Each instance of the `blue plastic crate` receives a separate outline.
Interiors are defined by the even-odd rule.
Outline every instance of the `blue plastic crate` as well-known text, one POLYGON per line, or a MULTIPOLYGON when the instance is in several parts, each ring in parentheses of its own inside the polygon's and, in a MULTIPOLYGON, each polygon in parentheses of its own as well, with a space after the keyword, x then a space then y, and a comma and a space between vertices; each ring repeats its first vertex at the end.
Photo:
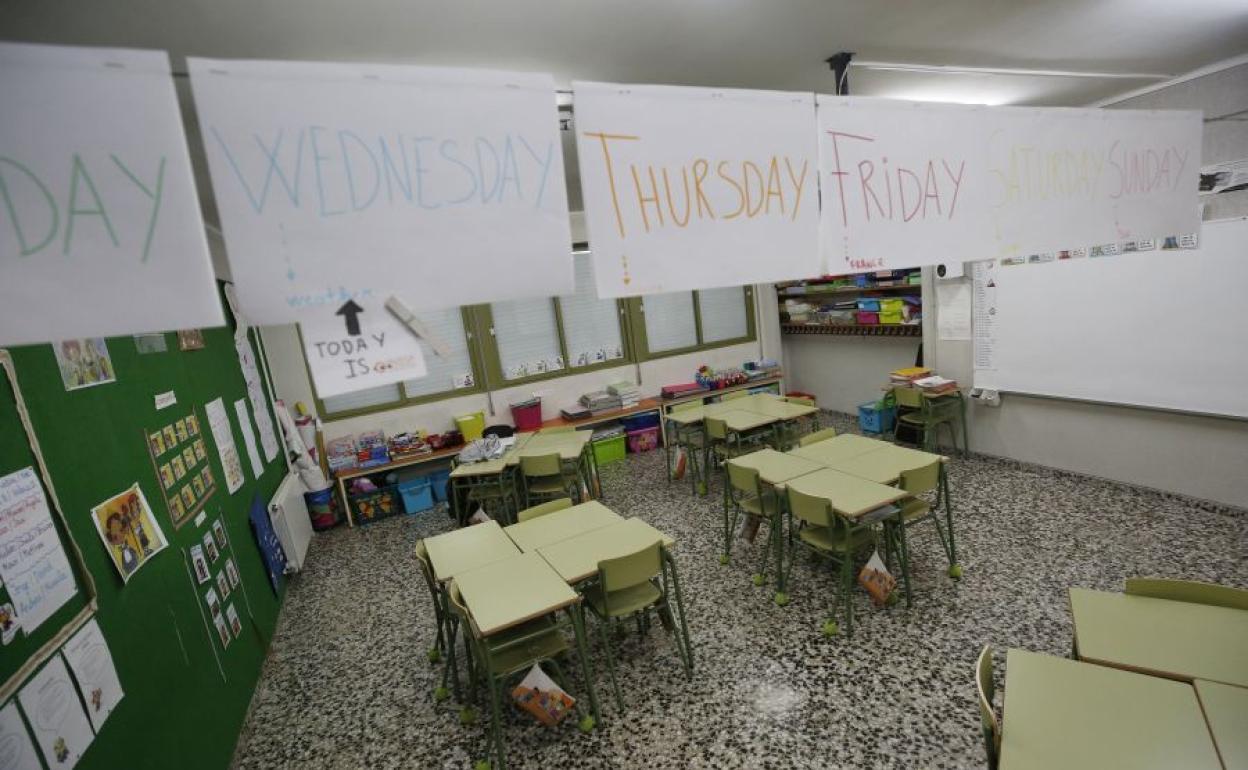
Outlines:
POLYGON ((419 477, 400 483, 398 488, 402 497, 404 510, 408 514, 416 514, 432 508, 434 504, 434 497, 433 488, 427 477, 419 477))
POLYGON ((626 432, 636 431, 660 425, 659 415, 656 411, 627 416, 620 419, 621 422, 626 432))
POLYGON ((858 406, 860 428, 863 432, 879 434, 892 431, 896 416, 896 406, 881 407, 878 402, 869 402, 858 406))
POLYGON ((445 503, 448 499, 448 490, 450 469, 443 469, 432 472, 427 477, 432 487, 433 494, 436 501, 445 503))

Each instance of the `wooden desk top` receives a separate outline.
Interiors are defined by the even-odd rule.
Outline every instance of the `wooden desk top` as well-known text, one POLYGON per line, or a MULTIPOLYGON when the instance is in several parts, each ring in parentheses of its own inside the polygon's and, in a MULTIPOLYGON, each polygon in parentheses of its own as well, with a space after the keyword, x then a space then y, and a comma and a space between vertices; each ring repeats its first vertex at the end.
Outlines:
POLYGON ((493 520, 424 539, 425 545, 437 580, 446 581, 463 572, 518 554, 519 550, 498 524, 493 520))
POLYGON ((1179 601, 1076 588, 1070 588, 1069 593, 1074 631, 1081 660, 1189 682, 1196 678, 1248 688, 1248 611, 1179 601))
POLYGON ((724 420, 728 430, 732 432, 745 432, 770 425, 778 422, 776 418, 750 411, 737 409, 724 412, 713 416, 724 420))
POLYGON ((579 597, 558 574, 536 552, 516 555, 457 575, 455 579, 479 636, 488 636, 569 606, 577 602, 579 597))
POLYGON ((523 552, 530 552, 550 544, 571 538, 588 531, 620 522, 624 519, 595 499, 556 512, 505 527, 504 531, 523 552))
POLYGON ((659 539, 669 549, 676 541, 639 518, 632 518, 576 536, 541 548, 537 551, 568 584, 576 584, 597 574, 598 562, 638 551, 659 539))
POLYGON ((1011 648, 1007 655, 1000 770, 1031 770, 1129 768, 1134 770, 1217 769, 1220 765, 1193 688, 1178 682, 1011 648))

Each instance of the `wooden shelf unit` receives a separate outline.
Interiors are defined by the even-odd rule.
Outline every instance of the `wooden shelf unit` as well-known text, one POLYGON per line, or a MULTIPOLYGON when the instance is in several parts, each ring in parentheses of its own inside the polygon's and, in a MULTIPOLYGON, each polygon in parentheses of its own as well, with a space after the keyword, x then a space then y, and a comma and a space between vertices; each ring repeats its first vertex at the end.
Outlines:
POLYGON ((800 324, 786 323, 781 325, 781 329, 784 334, 805 335, 873 336, 888 337, 920 337, 922 332, 921 324, 887 324, 869 325, 847 324, 838 325, 824 324, 800 324))

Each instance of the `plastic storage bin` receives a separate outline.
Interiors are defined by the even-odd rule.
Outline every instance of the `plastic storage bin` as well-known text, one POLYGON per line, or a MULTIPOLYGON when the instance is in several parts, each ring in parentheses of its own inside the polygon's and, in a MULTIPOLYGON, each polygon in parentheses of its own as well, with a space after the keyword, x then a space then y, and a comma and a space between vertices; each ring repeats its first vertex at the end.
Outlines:
POLYGON ((609 438, 591 441, 592 449, 596 463, 601 466, 624 459, 626 454, 626 435, 620 435, 609 438))
POLYGON ((434 498, 437 502, 448 502, 448 489, 450 469, 442 469, 430 473, 428 477, 431 485, 434 498))
POLYGON ((660 422, 658 412, 649 412, 645 413, 623 417, 620 421, 626 432, 630 433, 636 431, 657 426, 660 422))
POLYGON ((627 431, 627 451, 631 453, 647 452, 656 449, 659 444, 659 428, 658 425, 627 431))
POLYGON ((485 423, 484 413, 480 411, 466 415, 458 416, 454 418, 458 429, 462 434, 465 442, 469 442, 481 438, 485 423))
POLYGON ((862 298, 857 300, 857 309, 864 311, 871 311, 878 312, 881 306, 881 302, 878 299, 862 298))
POLYGON ((542 420, 541 398, 518 405, 510 405, 511 413, 517 431, 531 431, 540 429, 542 420))
POLYGON ((425 476, 410 479, 399 483, 398 488, 402 498, 404 511, 408 514, 416 514, 432 508, 434 504, 434 496, 429 477, 425 476))
POLYGON ((860 428, 863 432, 879 434, 891 431, 896 417, 896 406, 882 406, 880 402, 869 402, 858 406, 860 428))
POLYGON ((333 485, 322 490, 303 493, 313 531, 323 531, 331 528, 339 523, 338 499, 335 493, 336 489, 333 485))
POLYGON ((351 496, 350 503, 353 509, 355 523, 362 524, 388 517, 397 514, 400 509, 400 500, 396 488, 391 486, 381 487, 373 492, 356 494, 351 496))
POLYGON ((880 323, 880 316, 878 312, 866 311, 861 310, 856 312, 857 323, 860 325, 875 325, 880 323))

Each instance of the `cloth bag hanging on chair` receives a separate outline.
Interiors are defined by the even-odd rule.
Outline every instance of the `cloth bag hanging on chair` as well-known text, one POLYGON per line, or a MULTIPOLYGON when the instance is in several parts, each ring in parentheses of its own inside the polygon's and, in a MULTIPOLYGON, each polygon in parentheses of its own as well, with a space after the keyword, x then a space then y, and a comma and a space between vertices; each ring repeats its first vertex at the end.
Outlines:
POLYGON ((897 580, 887 569, 877 550, 863 567, 858 576, 858 581, 870 596, 875 606, 883 606, 896 586, 897 580))
POLYGON ((513 689, 512 696, 518 705, 548 727, 553 727, 572 712, 575 700, 546 674, 538 664, 534 664, 521 682, 513 689))

